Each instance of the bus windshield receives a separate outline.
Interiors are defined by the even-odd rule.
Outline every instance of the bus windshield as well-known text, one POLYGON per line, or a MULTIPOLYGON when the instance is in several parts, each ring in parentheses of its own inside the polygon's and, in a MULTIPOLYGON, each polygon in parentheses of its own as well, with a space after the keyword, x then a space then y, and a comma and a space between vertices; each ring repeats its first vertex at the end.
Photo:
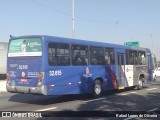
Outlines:
POLYGON ((8 57, 12 57, 23 56, 41 56, 42 54, 41 39, 39 38, 21 38, 19 39, 15 39, 11 41, 9 46, 8 57))

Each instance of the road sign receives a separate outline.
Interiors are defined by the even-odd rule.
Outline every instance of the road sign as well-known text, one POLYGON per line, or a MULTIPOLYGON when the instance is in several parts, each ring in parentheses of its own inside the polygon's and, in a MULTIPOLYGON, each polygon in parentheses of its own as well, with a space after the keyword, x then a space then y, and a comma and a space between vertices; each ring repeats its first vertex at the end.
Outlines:
POLYGON ((139 46, 139 42, 125 42, 124 45, 131 46, 137 46, 138 47, 139 46))

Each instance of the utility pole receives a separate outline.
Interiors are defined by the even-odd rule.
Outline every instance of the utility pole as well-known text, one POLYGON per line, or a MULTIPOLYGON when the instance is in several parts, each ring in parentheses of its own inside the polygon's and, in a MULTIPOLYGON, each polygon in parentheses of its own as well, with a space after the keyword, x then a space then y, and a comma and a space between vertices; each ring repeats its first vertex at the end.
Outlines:
POLYGON ((72 38, 75 39, 75 24, 74 11, 74 0, 72 0, 72 38))

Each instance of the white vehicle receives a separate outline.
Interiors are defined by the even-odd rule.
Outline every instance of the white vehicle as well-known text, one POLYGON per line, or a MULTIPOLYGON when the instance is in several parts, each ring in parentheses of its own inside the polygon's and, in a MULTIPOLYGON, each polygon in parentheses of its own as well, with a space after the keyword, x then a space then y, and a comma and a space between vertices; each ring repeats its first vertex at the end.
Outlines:
POLYGON ((8 43, 2 42, 0 42, 0 79, 5 79, 6 77, 6 71, 7 57, 8 43))
POLYGON ((156 80, 158 76, 159 78, 160 76, 160 67, 156 68, 153 70, 153 79, 156 80))

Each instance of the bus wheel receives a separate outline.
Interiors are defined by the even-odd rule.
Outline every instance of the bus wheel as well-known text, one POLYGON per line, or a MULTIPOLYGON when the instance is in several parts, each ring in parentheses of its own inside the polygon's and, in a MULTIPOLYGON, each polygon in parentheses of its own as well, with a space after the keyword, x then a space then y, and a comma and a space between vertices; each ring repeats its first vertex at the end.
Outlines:
POLYGON ((157 79, 156 74, 154 77, 154 81, 158 80, 157 79))
POLYGON ((97 81, 96 79, 93 85, 93 93, 94 97, 100 97, 102 93, 102 82, 101 81, 97 79, 97 81))
POLYGON ((143 88, 143 81, 140 79, 138 83, 137 88, 139 90, 143 88))

